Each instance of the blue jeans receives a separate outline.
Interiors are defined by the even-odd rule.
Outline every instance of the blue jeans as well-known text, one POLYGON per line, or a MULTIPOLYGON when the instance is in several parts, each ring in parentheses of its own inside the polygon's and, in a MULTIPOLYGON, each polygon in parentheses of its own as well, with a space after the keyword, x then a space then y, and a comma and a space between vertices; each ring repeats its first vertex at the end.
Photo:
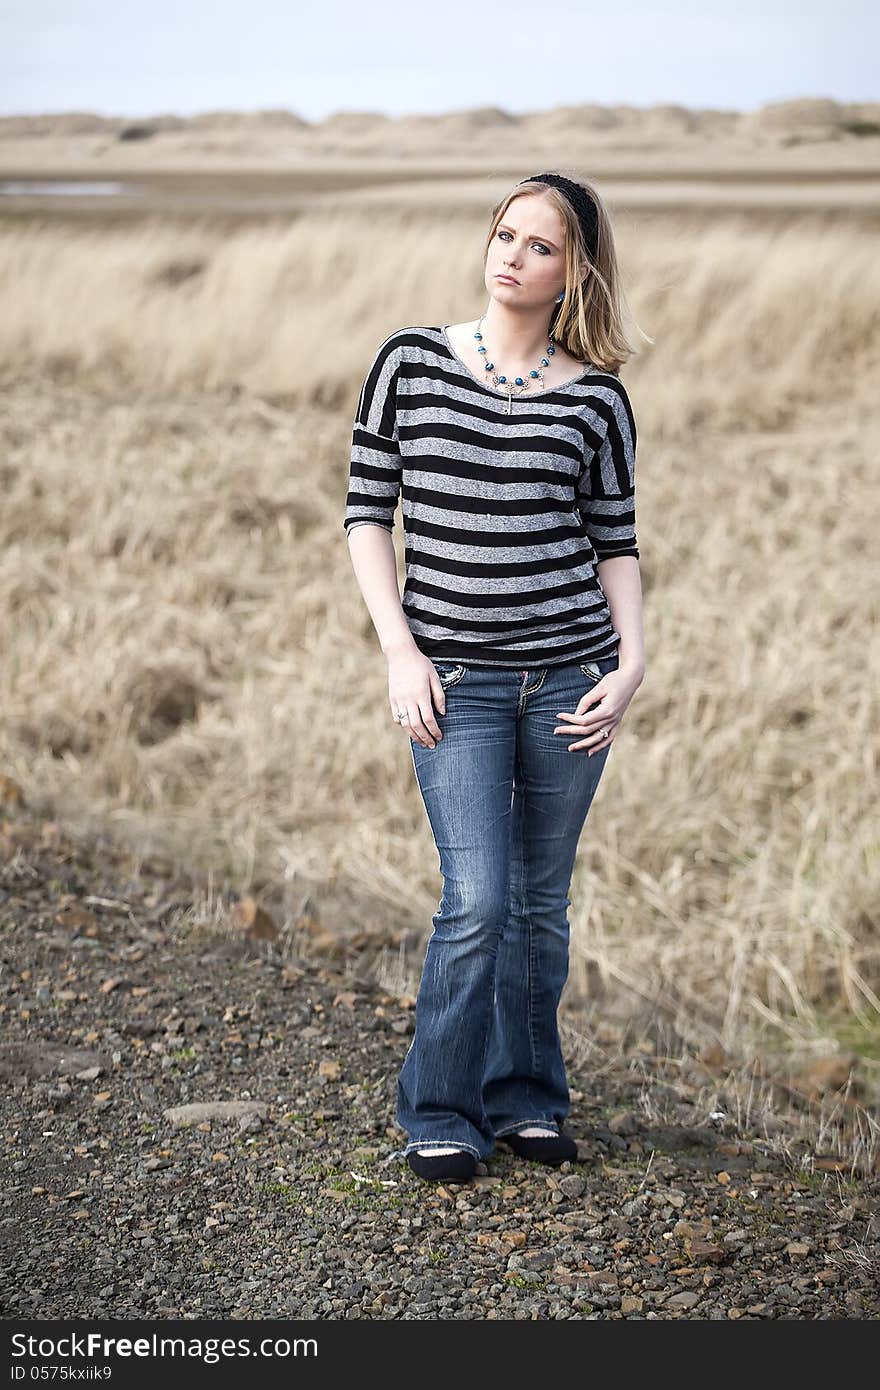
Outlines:
POLYGON ((497 1137, 533 1122, 558 1131, 571 1106, 557 1023, 557 1010, 568 971, 570 885, 579 837, 610 751, 567 751, 576 734, 554 734, 558 711, 574 712, 581 697, 620 662, 617 651, 609 657, 528 671, 478 668, 446 660, 434 661, 445 691, 446 711, 436 717, 443 736, 432 750, 410 738, 413 764, 439 855, 443 892, 426 951, 416 1003, 414 1035, 397 1081, 397 1122, 409 1137, 403 1152, 453 1143, 483 1159, 491 1154, 497 1137))

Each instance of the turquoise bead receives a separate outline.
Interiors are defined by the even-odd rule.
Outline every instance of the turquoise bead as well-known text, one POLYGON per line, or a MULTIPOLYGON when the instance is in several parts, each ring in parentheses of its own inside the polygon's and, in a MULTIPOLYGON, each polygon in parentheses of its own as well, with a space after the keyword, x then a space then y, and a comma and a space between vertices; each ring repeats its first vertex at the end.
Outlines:
MULTIPOLYGON (((556 351, 552 338, 546 350, 548 355, 541 358, 541 368, 545 368, 550 365, 549 359, 556 351)), ((529 373, 529 379, 542 379, 542 372, 538 369, 532 369, 529 373)), ((508 378, 503 375, 495 375, 495 385, 508 384, 508 378)), ((517 387, 522 388, 527 384, 527 380, 519 376, 512 380, 517 387)), ((484 365, 486 372, 496 372, 495 363, 485 360, 484 365)), ((473 334, 475 339, 481 342, 483 336, 479 328, 473 334)), ((482 354, 486 354, 488 350, 485 346, 479 346, 478 351, 482 354)))

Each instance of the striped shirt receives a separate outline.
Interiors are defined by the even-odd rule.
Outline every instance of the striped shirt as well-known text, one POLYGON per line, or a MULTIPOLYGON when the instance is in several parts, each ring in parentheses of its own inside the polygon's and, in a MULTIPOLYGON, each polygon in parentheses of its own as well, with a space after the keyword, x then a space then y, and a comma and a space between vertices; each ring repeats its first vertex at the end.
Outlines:
POLYGON ((598 561, 623 554, 637 557, 634 502, 635 423, 626 390, 617 375, 594 367, 559 386, 513 396, 509 414, 507 395, 480 380, 454 351, 444 326, 416 327, 398 329, 381 343, 362 384, 354 422, 344 528, 376 523, 393 532, 396 504, 402 499, 406 577, 401 606, 416 646, 431 659, 448 659, 480 667, 534 668, 613 655, 620 641, 597 572, 598 561))

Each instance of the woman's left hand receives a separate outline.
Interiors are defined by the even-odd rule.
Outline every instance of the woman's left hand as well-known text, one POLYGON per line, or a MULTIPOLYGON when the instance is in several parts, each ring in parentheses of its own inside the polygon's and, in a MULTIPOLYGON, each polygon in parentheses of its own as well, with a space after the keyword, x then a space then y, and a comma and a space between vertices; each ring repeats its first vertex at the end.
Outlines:
POLYGON ((617 669, 607 673, 582 696, 574 712, 562 711, 557 713, 557 718, 564 722, 554 729, 554 734, 578 735, 578 741, 569 745, 568 752, 588 750, 588 756, 601 751, 612 743, 623 716, 635 692, 643 678, 643 673, 617 669))

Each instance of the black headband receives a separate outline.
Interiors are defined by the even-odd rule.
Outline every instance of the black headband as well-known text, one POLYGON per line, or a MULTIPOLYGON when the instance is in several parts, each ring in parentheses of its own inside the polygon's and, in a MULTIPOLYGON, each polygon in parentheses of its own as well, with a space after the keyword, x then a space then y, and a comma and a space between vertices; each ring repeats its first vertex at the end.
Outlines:
POLYGON ((565 195, 578 217, 591 261, 596 261, 598 245, 598 214, 595 203, 582 186, 566 177, 551 172, 532 176, 523 182, 540 182, 557 188, 565 195))

